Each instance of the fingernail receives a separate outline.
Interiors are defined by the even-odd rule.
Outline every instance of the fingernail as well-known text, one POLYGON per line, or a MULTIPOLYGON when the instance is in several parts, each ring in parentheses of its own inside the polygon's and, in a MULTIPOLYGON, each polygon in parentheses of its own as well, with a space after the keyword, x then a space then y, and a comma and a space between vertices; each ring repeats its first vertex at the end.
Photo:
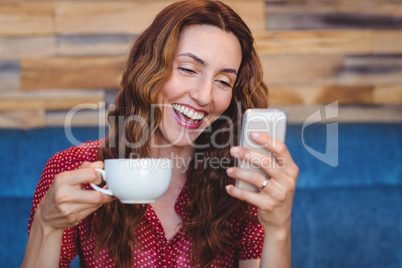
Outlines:
POLYGON ((227 174, 229 174, 229 175, 233 172, 233 168, 228 168, 227 170, 227 174))
POLYGON ((226 186, 225 187, 226 191, 229 192, 231 188, 231 187, 232 186, 228 185, 226 186))
POLYGON ((239 148, 237 147, 232 147, 230 150, 231 153, 234 154, 239 153, 239 148))
POLYGON ((261 136, 259 132, 255 132, 251 133, 251 135, 252 137, 257 139, 261 136))

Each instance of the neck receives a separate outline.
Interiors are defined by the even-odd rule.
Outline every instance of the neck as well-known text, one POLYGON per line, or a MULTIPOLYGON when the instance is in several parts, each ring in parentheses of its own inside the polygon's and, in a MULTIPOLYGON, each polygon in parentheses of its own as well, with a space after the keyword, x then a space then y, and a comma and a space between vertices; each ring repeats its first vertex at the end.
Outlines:
POLYGON ((172 179, 171 186, 175 185, 181 189, 185 182, 187 178, 187 171, 194 155, 194 148, 190 146, 179 147, 177 146, 154 146, 151 150, 151 158, 167 158, 172 160, 173 162, 172 179))

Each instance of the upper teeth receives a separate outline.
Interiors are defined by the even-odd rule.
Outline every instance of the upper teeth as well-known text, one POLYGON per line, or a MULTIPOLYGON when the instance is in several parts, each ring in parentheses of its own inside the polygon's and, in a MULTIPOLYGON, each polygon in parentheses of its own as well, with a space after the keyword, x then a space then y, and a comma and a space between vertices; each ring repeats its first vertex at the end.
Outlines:
POLYGON ((195 111, 190 109, 187 107, 178 104, 174 104, 172 105, 175 110, 181 113, 194 120, 200 120, 204 117, 204 113, 202 112, 195 112, 195 111))

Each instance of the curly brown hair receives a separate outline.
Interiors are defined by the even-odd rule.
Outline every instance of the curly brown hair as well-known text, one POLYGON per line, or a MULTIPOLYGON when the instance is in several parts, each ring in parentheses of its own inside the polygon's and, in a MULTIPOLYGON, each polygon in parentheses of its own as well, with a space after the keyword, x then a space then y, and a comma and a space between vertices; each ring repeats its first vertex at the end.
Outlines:
MULTIPOLYGON (((99 160, 114 158, 130 158, 133 154, 137 157, 150 157, 150 138, 158 127, 162 118, 160 110, 151 111, 152 104, 156 104, 156 96, 168 79, 172 71, 172 65, 180 35, 184 28, 191 25, 206 24, 215 26, 227 32, 233 33, 239 40, 242 51, 242 60, 233 90, 231 103, 222 116, 225 120, 216 120, 211 126, 212 131, 202 133, 195 142, 195 153, 212 158, 230 158, 230 165, 234 164, 229 152, 230 146, 237 142, 237 130, 241 119, 239 115, 249 108, 268 106, 268 90, 263 81, 262 68, 253 44, 254 40, 249 29, 236 12, 222 2, 207 0, 189 0, 174 3, 168 6, 157 15, 153 22, 134 42, 126 64, 121 83, 121 89, 114 103, 114 108, 109 113, 110 130, 99 152, 99 160), (212 134, 218 144, 227 144, 222 148, 215 148, 211 146, 196 146, 210 143, 212 134), (140 146, 131 146, 144 138, 144 134, 148 139, 140 146), (134 115, 142 120, 130 120, 134 115), (234 131, 214 131, 229 128, 234 131), (115 118, 125 119, 123 123, 115 118)), ((183 221, 184 230, 192 237, 192 266, 208 267, 214 259, 224 255, 228 245, 233 243, 228 226, 233 216, 245 220, 248 214, 249 205, 231 197, 225 191, 225 186, 234 181, 226 175, 225 168, 204 168, 205 163, 197 162, 193 162, 187 172, 190 188, 190 200, 186 208, 191 212, 190 221, 183 221)), ((90 219, 92 232, 98 239, 97 253, 103 248, 107 248, 117 267, 127 267, 131 266, 132 249, 137 243, 135 230, 144 217, 148 205, 125 205, 116 200, 101 207, 90 219)))

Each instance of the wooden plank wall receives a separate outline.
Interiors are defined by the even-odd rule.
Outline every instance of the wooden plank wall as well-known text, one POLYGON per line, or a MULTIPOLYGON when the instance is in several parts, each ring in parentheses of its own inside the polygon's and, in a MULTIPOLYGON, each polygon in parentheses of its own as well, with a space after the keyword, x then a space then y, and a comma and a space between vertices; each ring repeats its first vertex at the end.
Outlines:
MULTIPOLYGON (((77 124, 97 124, 105 108, 112 100, 118 88, 122 70, 131 41, 148 26, 158 11, 173 1, 165 0, 90 0, 86 1, 2 0, 0 4, 0 127, 20 127, 24 128, 63 125, 68 111, 79 104, 86 104, 88 109, 77 113, 77 124)), ((402 103, 402 1, 388 0, 297 1, 230 0, 224 1, 234 8, 244 19, 255 35, 257 49, 264 67, 264 78, 270 89, 270 102, 272 106, 289 107, 314 107, 337 101, 342 105, 358 107, 364 106, 383 107, 400 107, 402 103)))

